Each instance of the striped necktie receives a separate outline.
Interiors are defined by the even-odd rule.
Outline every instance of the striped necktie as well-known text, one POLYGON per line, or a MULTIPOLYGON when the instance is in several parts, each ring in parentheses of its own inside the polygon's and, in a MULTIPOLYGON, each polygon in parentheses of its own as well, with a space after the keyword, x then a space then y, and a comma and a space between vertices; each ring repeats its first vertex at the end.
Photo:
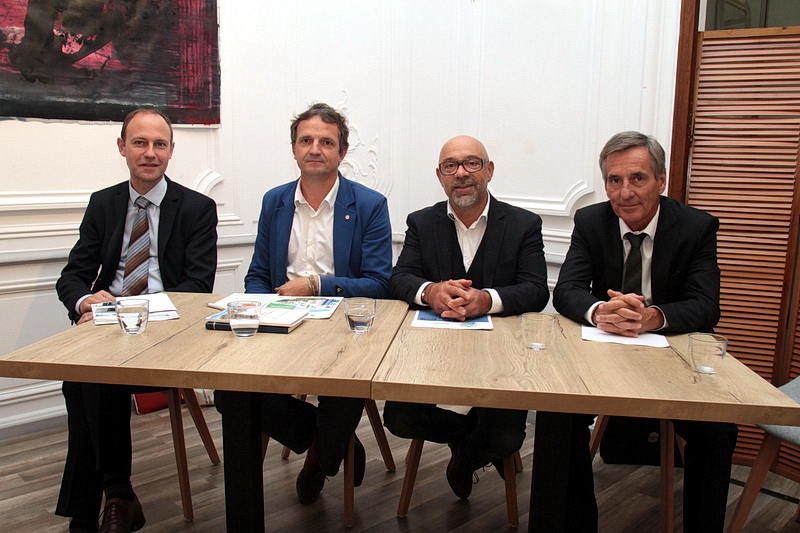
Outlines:
POLYGON ((147 209, 152 203, 144 197, 140 196, 134 201, 138 208, 134 220, 133 227, 130 237, 123 281, 123 296, 137 295, 147 291, 150 250, 149 227, 147 213, 147 209))
POLYGON ((626 294, 631 293, 642 295, 642 266, 641 245, 645 237, 647 237, 646 233, 635 234, 628 232, 624 235, 631 245, 631 249, 624 265, 622 281, 622 292, 626 294))

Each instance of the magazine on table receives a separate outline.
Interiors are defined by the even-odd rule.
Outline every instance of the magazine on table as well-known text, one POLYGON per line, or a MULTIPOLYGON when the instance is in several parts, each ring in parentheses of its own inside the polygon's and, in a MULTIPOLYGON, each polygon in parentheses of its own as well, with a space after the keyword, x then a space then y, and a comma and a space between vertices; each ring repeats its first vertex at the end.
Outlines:
POLYGON ((343 299, 342 297, 313 296, 284 296, 273 294, 235 293, 215 302, 211 302, 207 305, 216 309, 225 310, 228 303, 232 301, 249 300, 261 302, 263 309, 280 309, 303 310, 307 312, 306 318, 317 319, 330 318, 343 299))
MULTIPOLYGON (((149 303, 148 321, 170 320, 180 318, 176 307, 169 297, 166 293, 155 293, 124 297, 118 297, 115 299, 147 299, 149 303)), ((95 325, 109 324, 117 324, 116 307, 116 301, 112 302, 103 302, 92 305, 93 319, 95 325)))
MULTIPOLYGON (((259 321, 259 332, 288 333, 297 327, 309 315, 308 311, 301 309, 277 308, 262 308, 259 321)), ((206 317, 206 329, 230 331, 230 327, 227 309, 206 317)))

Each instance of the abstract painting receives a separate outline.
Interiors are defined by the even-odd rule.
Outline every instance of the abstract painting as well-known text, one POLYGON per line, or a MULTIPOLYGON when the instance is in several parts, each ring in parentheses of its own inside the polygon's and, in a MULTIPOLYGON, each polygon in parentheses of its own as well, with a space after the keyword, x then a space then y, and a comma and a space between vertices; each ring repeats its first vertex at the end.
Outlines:
POLYGON ((219 124, 220 75, 216 0, 0 0, 0 117, 23 117, 70 120, 121 121, 127 112, 135 107, 154 106, 164 110, 176 124, 219 124))

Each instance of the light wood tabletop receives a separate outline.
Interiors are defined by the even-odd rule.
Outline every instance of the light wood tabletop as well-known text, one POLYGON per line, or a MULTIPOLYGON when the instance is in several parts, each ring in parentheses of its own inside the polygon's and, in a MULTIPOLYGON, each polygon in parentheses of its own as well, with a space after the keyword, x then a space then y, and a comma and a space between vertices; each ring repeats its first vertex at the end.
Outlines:
POLYGON ((339 396, 369 397, 371 379, 407 311, 407 304, 394 300, 378 300, 376 318, 369 334, 354 334, 349 331, 340 306, 330 319, 308 319, 289 334, 259 333, 249 338, 237 338, 231 332, 205 330, 205 317, 215 312, 205 304, 221 299, 222 295, 178 293, 169 293, 182 318, 175 320, 150 322, 142 335, 125 336, 116 325, 83 324, 0 357, 0 376, 189 388, 221 389, 254 392, 303 393, 339 396))
POLYGON ((460 405, 697 420, 800 425, 800 406, 730 355, 722 360, 715 376, 700 375, 693 371, 689 361, 686 335, 668 336, 671 348, 657 348, 585 341, 581 339, 580 324, 558 315, 554 347, 538 352, 526 348, 522 340, 519 317, 493 317, 494 330, 453 330, 410 327, 413 313, 409 313, 373 380, 372 398, 393 400, 460 405))

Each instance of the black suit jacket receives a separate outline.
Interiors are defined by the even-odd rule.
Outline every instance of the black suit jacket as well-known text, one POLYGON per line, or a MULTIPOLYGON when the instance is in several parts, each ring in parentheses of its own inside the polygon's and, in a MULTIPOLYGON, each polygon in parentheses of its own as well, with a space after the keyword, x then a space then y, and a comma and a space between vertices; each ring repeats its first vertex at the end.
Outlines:
MULTIPOLYGON (((212 199, 165 178, 168 184, 159 217, 158 242, 159 268, 165 290, 183 292, 212 292, 217 262, 216 246, 217 238, 216 226, 217 222, 216 205, 212 199)), ((128 181, 92 193, 79 230, 79 240, 70 252, 68 261, 56 285, 59 298, 65 305, 73 321, 80 317, 75 311, 75 303, 86 294, 108 289, 114 278, 120 259, 129 196, 128 181)))
MULTIPOLYGON (((542 310, 549 300, 546 265, 544 256, 540 217, 528 211, 497 200, 491 197, 486 230, 478 253, 482 253, 482 279, 473 279, 473 287, 480 289, 493 288, 497 291, 503 303, 505 315, 542 310)), ((412 304, 421 285, 427 281, 437 282, 462 277, 453 271, 453 255, 458 252, 454 223, 447 215, 446 202, 440 202, 432 206, 412 213, 407 218, 407 229, 403 248, 389 282, 389 295, 412 304)))
MULTIPOLYGON (((720 318, 719 299, 720 276, 716 253, 716 233, 720 223, 715 217, 666 197, 661 197, 659 218, 654 241, 651 277, 653 305, 657 305, 664 313, 668 326, 659 332, 672 333, 698 331, 711 331, 720 318)), ((569 250, 560 272, 559 279, 554 291, 554 305, 558 312, 582 323, 586 312, 597 300, 608 301, 607 289, 620 290, 624 256, 618 218, 608 201, 578 210, 574 218, 575 225, 569 250)))

